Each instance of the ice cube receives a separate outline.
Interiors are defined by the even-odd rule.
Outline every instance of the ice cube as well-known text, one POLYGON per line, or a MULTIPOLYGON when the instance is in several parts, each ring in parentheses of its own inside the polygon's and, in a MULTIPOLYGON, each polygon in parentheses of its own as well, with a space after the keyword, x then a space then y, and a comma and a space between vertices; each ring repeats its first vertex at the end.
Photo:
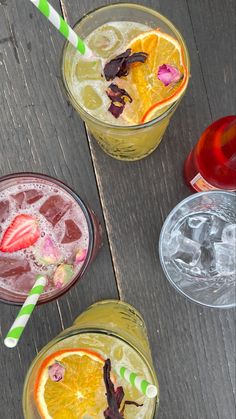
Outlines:
POLYGON ((209 276, 213 275, 216 273, 216 269, 215 252, 214 245, 209 241, 205 242, 204 242, 201 247, 201 262, 203 273, 209 276))
POLYGON ((196 266, 194 267, 192 267, 189 272, 191 274, 194 276, 200 276, 202 273, 200 268, 196 266))
POLYGON ((216 258, 216 269, 221 275, 225 275, 236 274, 236 259, 235 246, 232 245, 228 243, 214 243, 216 258))
POLYGON ((220 218, 214 215, 212 217, 212 223, 210 231, 210 238, 212 242, 221 241, 222 239, 222 232, 226 224, 226 222, 220 218))
POLYGON ((14 289, 17 291, 21 293, 28 293, 32 288, 35 282, 35 274, 32 272, 26 272, 28 273, 24 273, 19 276, 18 275, 14 281, 14 289))
POLYGON ((81 89, 81 99, 85 107, 90 110, 94 110, 99 108, 102 104, 103 102, 101 98, 94 88, 92 86, 88 85, 81 89))
POLYGON ((60 195, 53 195, 48 198, 40 208, 39 212, 54 226, 55 226, 71 207, 71 202, 62 198, 60 195))
POLYGON ((43 197, 43 193, 35 189, 29 189, 31 190, 22 191, 12 196, 15 200, 19 209, 23 208, 27 205, 25 204, 32 204, 36 202, 43 197))
POLYGON ((169 255, 172 260, 181 261, 186 265, 192 266, 196 265, 200 258, 201 253, 200 248, 201 248, 200 244, 184 236, 179 232, 172 236, 168 244, 169 254, 169 255))
POLYGON ((9 214, 9 201, 7 200, 2 200, 4 201, 0 201, 0 223, 3 223, 7 218, 9 214))
POLYGON ((80 59, 77 64, 76 67, 76 76, 79 81, 88 80, 102 80, 102 73, 103 71, 102 64, 101 60, 91 60, 93 61, 88 60, 84 60, 80 59))
POLYGON ((89 47, 96 55, 100 57, 107 58, 120 47, 123 41, 123 37, 119 29, 111 25, 104 25, 93 32, 93 33, 88 42, 89 47))
POLYGON ((3 277, 14 277, 30 271, 30 266, 28 261, 23 259, 11 258, 10 258, 0 255, 0 276, 3 277))
POLYGON ((197 242, 202 243, 208 239, 211 225, 211 220, 208 216, 204 216, 196 215, 197 216, 192 216, 188 218, 188 226, 192 229, 192 233, 191 235, 192 240, 197 242))
POLYGON ((81 235, 82 235, 81 231, 77 225, 73 220, 69 219, 65 221, 65 231, 64 236, 61 242, 62 243, 70 243, 80 239, 81 235))
MULTIPOLYGON (((223 230, 222 235, 222 241, 230 243, 236 247, 236 224, 227 224, 223 230)), ((236 249, 235 250, 236 252, 236 249)))
POLYGON ((183 273, 187 274, 190 276, 198 276, 198 278, 201 274, 201 270, 200 268, 196 266, 192 267, 192 266, 187 264, 181 260, 179 259, 174 259, 176 260, 172 261, 179 271, 183 273))

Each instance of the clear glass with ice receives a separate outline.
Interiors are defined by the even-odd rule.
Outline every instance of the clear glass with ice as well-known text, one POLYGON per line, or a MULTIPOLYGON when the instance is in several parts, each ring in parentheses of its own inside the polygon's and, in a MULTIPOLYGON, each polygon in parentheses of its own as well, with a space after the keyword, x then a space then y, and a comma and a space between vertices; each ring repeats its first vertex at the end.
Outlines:
POLYGON ((224 191, 210 191, 192 195, 181 202, 173 209, 165 221, 160 235, 159 246, 160 261, 165 274, 172 285, 182 294, 191 300, 206 306, 226 308, 234 307, 236 303, 235 287, 236 283, 236 194, 224 191))

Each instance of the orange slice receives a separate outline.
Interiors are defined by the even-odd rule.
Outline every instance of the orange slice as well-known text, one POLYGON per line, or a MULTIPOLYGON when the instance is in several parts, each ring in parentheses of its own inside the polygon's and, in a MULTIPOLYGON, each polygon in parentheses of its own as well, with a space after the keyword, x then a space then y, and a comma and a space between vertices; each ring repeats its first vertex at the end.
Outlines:
POLYGON ((136 63, 131 66, 129 76, 127 81, 135 93, 134 100, 129 106, 127 105, 123 114, 124 118, 129 122, 133 124, 141 123, 149 121, 155 118, 169 108, 171 104, 179 99, 186 89, 188 81, 188 73, 184 58, 183 50, 178 41, 171 36, 158 29, 142 33, 131 41, 127 48, 131 48, 133 53, 142 51, 147 53, 148 57, 145 63, 136 63), (181 80, 176 83, 172 83, 167 86, 157 77, 159 66, 164 64, 171 65, 178 69, 182 76, 181 80))
POLYGON ((72 419, 90 417, 103 417, 103 411, 107 408, 106 391, 103 376, 103 366, 105 361, 101 355, 88 349, 63 349, 50 355, 43 361, 37 376, 34 388, 34 396, 37 407, 40 414, 43 419, 72 419), (56 362, 61 363, 65 368, 65 374, 63 380, 56 382, 51 380, 47 369, 56 362))

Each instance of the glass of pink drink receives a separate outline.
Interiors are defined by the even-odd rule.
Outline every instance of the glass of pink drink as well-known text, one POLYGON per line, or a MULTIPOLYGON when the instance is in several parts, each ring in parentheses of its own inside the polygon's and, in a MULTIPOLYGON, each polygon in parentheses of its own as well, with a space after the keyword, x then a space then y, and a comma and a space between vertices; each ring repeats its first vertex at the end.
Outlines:
MULTIPOLYGON (((57 298, 71 288, 83 274, 95 256, 101 244, 101 227, 94 213, 88 208, 77 194, 60 181, 42 174, 26 173, 19 173, 6 176, 0 178, 0 300, 7 303, 22 304, 35 281, 37 274, 47 275, 47 284, 43 293, 39 299, 39 303, 44 303, 57 298), (28 216, 35 220, 38 238, 32 245, 19 249, 7 251, 4 247, 6 233, 9 226, 19 223, 28 216)), ((24 223, 20 229, 24 235, 24 223)))

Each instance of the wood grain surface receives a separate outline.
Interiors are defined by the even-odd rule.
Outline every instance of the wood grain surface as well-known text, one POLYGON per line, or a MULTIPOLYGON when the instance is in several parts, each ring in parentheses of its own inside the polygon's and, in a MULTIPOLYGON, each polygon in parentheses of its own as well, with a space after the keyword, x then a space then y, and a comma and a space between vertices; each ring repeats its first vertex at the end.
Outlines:
MULTIPOLYGON (((60 55, 64 40, 28 0, 12 0, 0 3, 0 176, 11 172, 32 171, 47 173, 60 179, 75 189, 78 193, 95 212, 103 224, 103 217, 100 206, 99 196, 90 153, 83 124, 67 103, 60 84, 60 55)), ((21 402, 24 378, 31 362, 39 350, 65 327, 71 325, 74 318, 88 306, 99 299, 118 297, 117 288, 104 226, 104 246, 94 262, 79 284, 58 301, 39 307, 34 313, 17 348, 8 350, 3 344, 3 340, 17 313, 19 308, 0 303, 1 340, 0 349, 0 369, 1 373, 0 396, 0 419, 22 419, 21 402)), ((53 1, 54 6, 60 11, 59 2, 53 1)))
MULTIPOLYGON (((185 158, 202 131, 213 119, 234 112, 235 97, 232 87, 235 83, 232 56, 235 47, 234 36, 234 3, 230 0, 225 4, 219 0, 184 0, 174 1, 144 0, 140 3, 158 10, 170 19, 182 33, 189 49, 191 61, 191 78, 188 90, 170 125, 161 145, 150 157, 139 162, 127 163, 117 161, 105 155, 91 138, 87 139, 84 127, 78 115, 71 109, 62 93, 60 82, 60 56, 63 40, 28 0, 0 0, 0 175, 16 171, 31 170, 51 174, 71 185, 105 222, 104 246, 97 259, 80 283, 60 300, 37 309, 18 347, 12 351, 4 348, 2 339, 0 347, 0 370, 2 374, 0 398, 0 418, 18 419, 22 417, 21 398, 24 377, 31 361, 40 349, 63 328, 69 326, 77 314, 94 301, 108 297, 120 298, 136 306, 145 318, 161 390, 160 409, 157 419, 235 419, 235 327, 233 310, 218 310, 203 308, 187 301, 175 292, 167 282, 160 266, 158 255, 158 240, 162 224, 170 210, 182 199, 191 193, 182 180, 182 167, 185 158)), ((62 11, 72 24, 90 10, 111 2, 102 0, 56 0, 51 2, 57 9, 62 11)), ((0 308, 1 334, 3 338, 16 315, 18 308, 1 304, 0 308)))
MULTIPOLYGON (((234 400, 235 381, 234 377, 235 331, 233 311, 219 311, 200 307, 188 302, 174 291, 167 282, 161 269, 158 257, 158 240, 162 224, 168 213, 179 201, 190 193, 182 178, 182 167, 185 158, 202 131, 214 118, 233 112, 233 101, 225 99, 223 107, 217 97, 224 92, 224 98, 232 97, 233 70, 228 71, 228 79, 220 81, 225 63, 221 58, 225 56, 227 65, 231 63, 228 51, 233 51, 234 45, 233 38, 226 34, 229 27, 225 17, 232 13, 232 4, 231 9, 215 2, 213 11, 212 2, 204 1, 199 2, 173 1, 154 1, 147 0, 139 3, 155 8, 172 20, 182 33, 187 43, 190 52, 191 66, 191 79, 187 93, 177 111, 159 148, 149 157, 141 161, 128 163, 116 161, 105 155, 96 144, 94 140, 90 138, 90 145, 110 241, 116 276, 121 298, 136 306, 144 315, 148 328, 155 364, 157 368, 161 391, 160 409, 158 417, 162 419, 179 419, 190 418, 199 419, 234 418, 235 409, 234 400), (220 29, 223 40, 219 43, 219 33, 216 37, 212 36, 218 29, 221 12, 223 13, 220 29), (225 50, 224 38, 229 44, 225 50), (216 61, 219 68, 215 71, 216 61)), ((109 2, 88 0, 84 1, 62 0, 70 22, 75 23, 81 16, 94 8, 109 2)))

